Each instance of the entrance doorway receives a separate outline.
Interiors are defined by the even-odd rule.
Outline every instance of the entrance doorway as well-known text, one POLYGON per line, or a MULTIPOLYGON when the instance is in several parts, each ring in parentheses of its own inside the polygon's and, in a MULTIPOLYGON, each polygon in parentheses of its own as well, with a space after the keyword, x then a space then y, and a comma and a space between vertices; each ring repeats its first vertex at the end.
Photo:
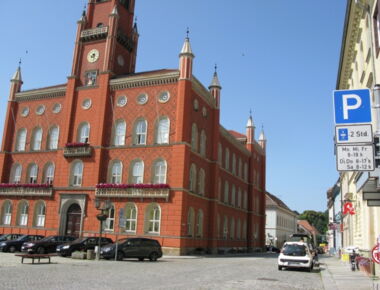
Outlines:
POLYGON ((77 203, 73 204, 68 208, 67 213, 66 226, 65 235, 71 235, 69 236, 79 237, 80 232, 81 216, 81 208, 77 203))

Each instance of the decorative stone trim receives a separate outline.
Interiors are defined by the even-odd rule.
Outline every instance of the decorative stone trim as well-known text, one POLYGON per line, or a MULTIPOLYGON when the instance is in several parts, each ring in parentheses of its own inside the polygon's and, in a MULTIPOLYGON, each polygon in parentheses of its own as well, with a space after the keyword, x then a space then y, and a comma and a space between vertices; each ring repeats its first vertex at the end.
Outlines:
POLYGON ((151 188, 144 188, 146 189, 138 188, 125 188, 127 189, 119 188, 96 188, 95 192, 95 196, 100 197, 119 197, 124 198, 122 197, 135 198, 163 198, 168 199, 169 195, 170 189, 166 188, 157 189, 151 188))
POLYGON ((84 41, 89 41, 101 39, 106 37, 108 33, 108 26, 105 26, 101 27, 92 29, 88 29, 81 32, 81 40, 84 41))
POLYGON ((16 96, 16 101, 27 101, 32 100, 43 99, 61 97, 65 96, 66 92, 66 86, 60 86, 62 87, 51 88, 32 90, 17 93, 16 96))
POLYGON ((110 82, 110 86, 111 90, 119 90, 123 89, 140 87, 160 85, 173 84, 178 82, 179 72, 171 72, 169 73, 165 73, 160 75, 144 76, 135 76, 118 79, 112 80, 110 82))
POLYGON ((0 187, 0 196, 41 196, 48 197, 52 196, 53 192, 53 188, 51 187, 44 187, 46 188, 40 187, 36 188, 30 187, 24 186, 26 187, 0 187))
POLYGON ((64 154, 63 152, 64 157, 68 158, 77 157, 91 157, 92 153, 92 147, 90 146, 83 146, 79 147, 65 147, 64 150, 64 154))

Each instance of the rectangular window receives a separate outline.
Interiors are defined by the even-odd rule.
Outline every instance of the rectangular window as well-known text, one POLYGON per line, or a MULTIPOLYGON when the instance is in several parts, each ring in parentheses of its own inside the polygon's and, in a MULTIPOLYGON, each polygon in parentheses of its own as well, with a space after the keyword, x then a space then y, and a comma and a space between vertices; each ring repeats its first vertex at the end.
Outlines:
POLYGON ((85 86, 91 86, 96 85, 97 75, 97 71, 89 71, 85 73, 85 86))

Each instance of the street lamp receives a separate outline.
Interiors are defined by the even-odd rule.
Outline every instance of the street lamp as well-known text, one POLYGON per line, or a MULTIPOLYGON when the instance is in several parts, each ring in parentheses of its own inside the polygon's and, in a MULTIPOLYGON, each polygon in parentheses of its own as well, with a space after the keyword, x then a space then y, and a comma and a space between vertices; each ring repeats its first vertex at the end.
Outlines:
POLYGON ((110 200, 107 200, 103 201, 98 198, 95 198, 95 208, 101 212, 96 216, 100 223, 99 232, 98 249, 96 253, 96 257, 98 261, 100 259, 100 255, 101 239, 102 235, 103 221, 105 221, 107 219, 111 205, 112 207, 110 200))

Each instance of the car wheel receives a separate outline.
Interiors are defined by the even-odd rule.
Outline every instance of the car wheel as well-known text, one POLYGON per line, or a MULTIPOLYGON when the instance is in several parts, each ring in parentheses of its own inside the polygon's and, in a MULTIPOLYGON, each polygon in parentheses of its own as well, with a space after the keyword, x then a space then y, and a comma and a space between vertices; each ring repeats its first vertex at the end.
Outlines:
POLYGON ((16 251, 16 247, 15 246, 11 246, 9 249, 9 252, 14 253, 16 251))
POLYGON ((282 270, 282 266, 278 266, 278 270, 282 271, 280 270, 282 270))
POLYGON ((158 254, 155 252, 154 252, 150 254, 149 259, 151 261, 157 261, 158 257, 158 254))
POLYGON ((312 272, 313 268, 312 264, 308 269, 308 272, 312 272))
POLYGON ((139 257, 138 260, 140 261, 144 261, 144 257, 139 257))
POLYGON ((42 247, 38 247, 37 249, 37 253, 40 254, 45 254, 45 249, 42 247))
POLYGON ((122 261, 124 259, 124 255, 123 252, 119 251, 117 254, 117 259, 118 261, 122 261))

